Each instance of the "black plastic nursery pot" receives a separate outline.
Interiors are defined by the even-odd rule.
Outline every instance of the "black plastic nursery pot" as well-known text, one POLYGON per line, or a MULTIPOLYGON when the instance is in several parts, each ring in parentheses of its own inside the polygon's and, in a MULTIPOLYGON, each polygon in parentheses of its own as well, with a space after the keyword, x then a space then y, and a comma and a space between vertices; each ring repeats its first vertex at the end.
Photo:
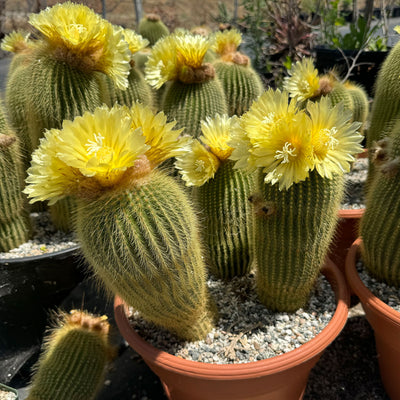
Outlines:
POLYGON ((78 244, 66 250, 35 256, 11 259, 0 259, 0 355, 2 356, 36 344, 40 343, 49 319, 50 310, 58 306, 66 296, 84 277, 83 271, 80 265, 80 250, 78 244))
MULTIPOLYGON (((354 82, 361 84, 365 89, 370 97, 373 97, 374 84, 378 73, 381 66, 389 53, 389 51, 362 51, 357 59, 356 66, 353 70, 349 79, 354 82)), ((344 56, 348 58, 350 63, 352 62, 351 57, 355 57, 359 51, 355 50, 343 50, 343 54, 339 50, 326 48, 322 46, 317 46, 314 48, 315 54, 315 67, 318 69, 319 73, 323 73, 335 68, 340 72, 347 73, 347 65, 344 56)))

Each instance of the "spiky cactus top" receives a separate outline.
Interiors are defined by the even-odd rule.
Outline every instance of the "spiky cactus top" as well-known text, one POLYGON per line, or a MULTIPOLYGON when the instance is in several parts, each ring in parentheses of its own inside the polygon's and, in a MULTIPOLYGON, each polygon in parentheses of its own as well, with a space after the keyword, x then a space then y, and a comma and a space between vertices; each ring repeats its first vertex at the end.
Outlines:
POLYGON ((263 90, 262 81, 256 72, 251 66, 249 57, 238 51, 238 48, 242 40, 242 35, 237 29, 218 32, 214 35, 214 44, 212 48, 217 55, 217 59, 213 63, 217 74, 223 86, 226 97, 229 116, 237 115, 239 116, 249 109, 252 102, 260 96, 263 90))
POLYGON ((323 98, 318 102, 309 102, 306 109, 299 109, 294 101, 289 102, 287 93, 268 89, 240 119, 241 129, 237 131, 232 141, 234 149, 230 159, 237 160, 236 168, 258 169, 258 189, 249 199, 254 204, 255 222, 255 259, 257 267, 257 283, 260 299, 269 308, 282 311, 293 311, 305 305, 325 257, 333 234, 344 187, 343 173, 349 170, 350 163, 361 149, 359 142, 363 139, 357 131, 360 123, 349 123, 352 114, 343 108, 342 104, 332 107, 328 98, 323 98))
POLYGON ((138 101, 151 107, 153 106, 153 94, 151 88, 144 78, 142 71, 137 67, 133 56, 148 46, 149 41, 130 29, 124 29, 123 34, 124 40, 128 43, 131 54, 131 62, 130 60, 131 67, 128 78, 128 84, 127 88, 117 88, 110 77, 105 76, 108 86, 108 90, 110 97, 107 103, 111 106, 116 103, 129 106, 138 101))
POLYGON ((284 89, 289 92, 290 96, 300 102, 304 107, 308 100, 313 101, 317 101, 323 97, 328 97, 333 105, 342 101, 347 109, 352 112, 352 121, 356 121, 364 124, 368 116, 368 98, 364 89, 360 86, 347 82, 340 82, 334 70, 324 76, 319 76, 318 71, 314 66, 312 58, 304 58, 300 61, 296 62, 288 72, 289 76, 284 79, 284 89))
POLYGON ((185 132, 195 137, 200 136, 201 132, 200 122, 207 117, 217 114, 227 114, 227 108, 223 89, 215 73, 214 67, 209 63, 204 63, 204 58, 212 43, 208 39, 200 35, 195 35, 182 31, 168 36, 158 41, 153 48, 145 67, 146 79, 152 86, 158 89, 168 82, 161 104, 161 108, 167 115, 170 120, 176 120, 179 128, 185 128, 185 132))
POLYGON ((370 274, 379 280, 396 287, 400 287, 400 226, 399 222, 400 210, 400 123, 396 122, 390 134, 376 142, 371 149, 372 157, 371 161, 375 167, 375 178, 369 188, 366 198, 366 209, 360 223, 360 233, 363 240, 362 253, 366 267, 370 274))
POLYGON ((93 400, 100 389, 104 378, 106 365, 113 355, 113 350, 109 342, 109 324, 106 316, 98 317, 83 311, 73 310, 68 314, 59 312, 57 324, 49 333, 45 340, 45 346, 35 370, 27 400, 93 400))
POLYGON ((193 195, 200 209, 204 221, 202 232, 207 248, 207 256, 211 271, 216 276, 223 279, 229 279, 235 276, 243 275, 249 272, 251 264, 251 250, 253 230, 253 216, 247 199, 254 190, 255 176, 237 169, 233 169, 233 162, 228 159, 233 150, 228 144, 235 124, 235 119, 217 115, 213 119, 209 118, 202 122, 202 135, 199 140, 195 139, 182 155, 177 158, 176 166, 179 170, 186 185, 195 187, 193 195))
POLYGON ((170 34, 168 27, 164 24, 159 15, 153 13, 149 13, 139 21, 138 31, 143 37, 149 40, 150 46, 152 46, 161 38, 166 36, 170 34))
POLYGON ((9 76, 15 69, 23 60, 26 53, 29 53, 30 48, 33 44, 33 42, 30 38, 30 33, 21 30, 17 30, 12 32, 4 37, 1 43, 1 49, 5 51, 13 53, 13 57, 10 64, 8 74, 9 76))
POLYGON ((25 191, 34 200, 48 199, 52 203, 68 194, 76 196, 78 204, 75 223, 75 228, 85 257, 102 283, 113 293, 117 293, 128 303, 140 311, 143 317, 174 332, 184 339, 196 339, 204 337, 211 328, 211 317, 208 310, 208 295, 205 282, 206 274, 201 248, 196 215, 184 189, 176 180, 156 167, 164 161, 181 153, 182 139, 178 140, 182 130, 173 130, 174 123, 167 123, 164 113, 153 114, 149 108, 137 103, 131 108, 118 106, 97 108, 93 114, 88 112, 72 121, 64 121, 62 130, 53 129, 45 133, 45 138, 34 154, 25 191))

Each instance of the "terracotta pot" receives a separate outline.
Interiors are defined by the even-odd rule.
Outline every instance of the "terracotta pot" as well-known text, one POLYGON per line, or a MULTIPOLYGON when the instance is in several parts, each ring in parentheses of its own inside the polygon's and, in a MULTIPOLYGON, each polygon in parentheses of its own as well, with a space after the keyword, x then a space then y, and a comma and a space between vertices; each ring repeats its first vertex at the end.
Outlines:
POLYGON ((203 400, 216 399, 221 400, 230 399, 257 400, 266 399, 285 400, 302 399, 310 371, 317 362, 324 350, 337 336, 345 325, 348 313, 349 293, 344 277, 332 261, 328 259, 322 271, 331 284, 335 292, 337 301, 337 308, 326 328, 311 340, 298 348, 285 354, 268 359, 244 364, 211 364, 192 361, 182 359, 157 349, 142 339, 131 326, 126 316, 124 303, 119 297, 115 298, 114 308, 115 318, 120 332, 134 350, 140 354, 148 365, 160 378, 169 399, 178 400, 203 400))
POLYGON ((358 275, 356 267, 356 263, 359 250, 362 245, 362 241, 359 237, 353 244, 350 249, 346 259, 346 274, 349 284, 354 292, 359 298, 366 315, 367 319, 374 331, 377 352, 381 376, 385 389, 392 400, 400 400, 400 386, 399 382, 400 360, 400 313, 396 311, 375 296, 364 284, 358 275))

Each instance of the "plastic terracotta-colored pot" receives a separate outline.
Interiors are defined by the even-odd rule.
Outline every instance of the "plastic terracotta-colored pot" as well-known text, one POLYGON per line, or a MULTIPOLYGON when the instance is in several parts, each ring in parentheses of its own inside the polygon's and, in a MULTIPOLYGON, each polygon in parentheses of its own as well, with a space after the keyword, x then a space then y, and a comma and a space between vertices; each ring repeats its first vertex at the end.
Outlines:
POLYGON ((346 259, 346 272, 347 280, 353 291, 359 298, 366 315, 367 319, 374 331, 377 352, 381 377, 386 391, 392 400, 400 400, 400 373, 400 313, 396 311, 378 298, 364 285, 359 276, 356 267, 356 263, 359 251, 362 244, 362 239, 358 238, 353 244, 350 249, 346 259))
POLYGON ((76 245, 68 249, 36 256, 0 260, 0 354, 4 354, 39 343, 47 324, 49 308, 57 307, 65 297, 83 278, 84 274, 79 266, 80 260, 80 246, 76 245))
POLYGON ((122 335, 133 349, 141 355, 146 363, 161 380, 168 398, 175 400, 208 400, 212 399, 225 400, 259 400, 263 399, 286 400, 301 399, 304 394, 310 371, 317 362, 325 349, 340 333, 347 320, 350 295, 343 275, 331 260, 327 260, 322 271, 329 281, 336 295, 337 303, 337 308, 331 320, 325 328, 311 340, 298 348, 285 354, 264 360, 242 364, 211 364, 192 361, 182 359, 157 349, 141 338, 131 326, 126 315, 124 303, 119 297, 115 297, 114 310, 116 322, 122 335))
POLYGON ((1 394, 2 392, 9 393, 13 393, 15 395, 14 399, 17 400, 19 399, 19 397, 18 393, 16 389, 12 388, 1 383, 0 384, 0 398, 3 398, 1 394))

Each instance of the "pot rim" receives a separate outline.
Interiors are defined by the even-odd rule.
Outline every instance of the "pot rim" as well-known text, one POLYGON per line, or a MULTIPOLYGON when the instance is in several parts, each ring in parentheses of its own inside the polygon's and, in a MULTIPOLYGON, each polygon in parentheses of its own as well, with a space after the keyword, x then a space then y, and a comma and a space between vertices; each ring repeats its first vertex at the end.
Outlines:
POLYGON ((319 354, 339 335, 347 320, 350 298, 350 294, 344 277, 338 268, 328 257, 321 271, 326 276, 335 292, 337 306, 333 316, 325 328, 311 340, 290 352, 262 360, 239 364, 212 364, 182 359, 158 349, 153 346, 140 337, 138 333, 131 327, 125 312, 125 304, 121 298, 116 295, 114 303, 114 314, 117 325, 123 336, 133 349, 140 354, 145 353, 145 360, 150 360, 168 370, 175 371, 188 376, 200 376, 217 380, 221 378, 235 380, 246 379, 260 375, 271 375, 288 369, 288 364, 295 365, 306 362, 319 354))
POLYGON ((360 298, 361 302, 381 313, 384 318, 399 326, 400 326, 400 312, 395 310, 377 297, 365 286, 358 274, 356 267, 356 260, 363 244, 362 238, 360 237, 355 240, 350 248, 346 258, 346 267, 345 271, 348 282, 356 295, 360 298))
POLYGON ((0 259, 0 265, 7 265, 7 266, 15 264, 25 263, 29 263, 33 261, 39 261, 42 259, 57 258, 60 256, 64 256, 65 254, 72 253, 80 249, 80 244, 76 244, 72 246, 65 249, 47 253, 31 256, 24 257, 8 258, 4 258, 0 259))

